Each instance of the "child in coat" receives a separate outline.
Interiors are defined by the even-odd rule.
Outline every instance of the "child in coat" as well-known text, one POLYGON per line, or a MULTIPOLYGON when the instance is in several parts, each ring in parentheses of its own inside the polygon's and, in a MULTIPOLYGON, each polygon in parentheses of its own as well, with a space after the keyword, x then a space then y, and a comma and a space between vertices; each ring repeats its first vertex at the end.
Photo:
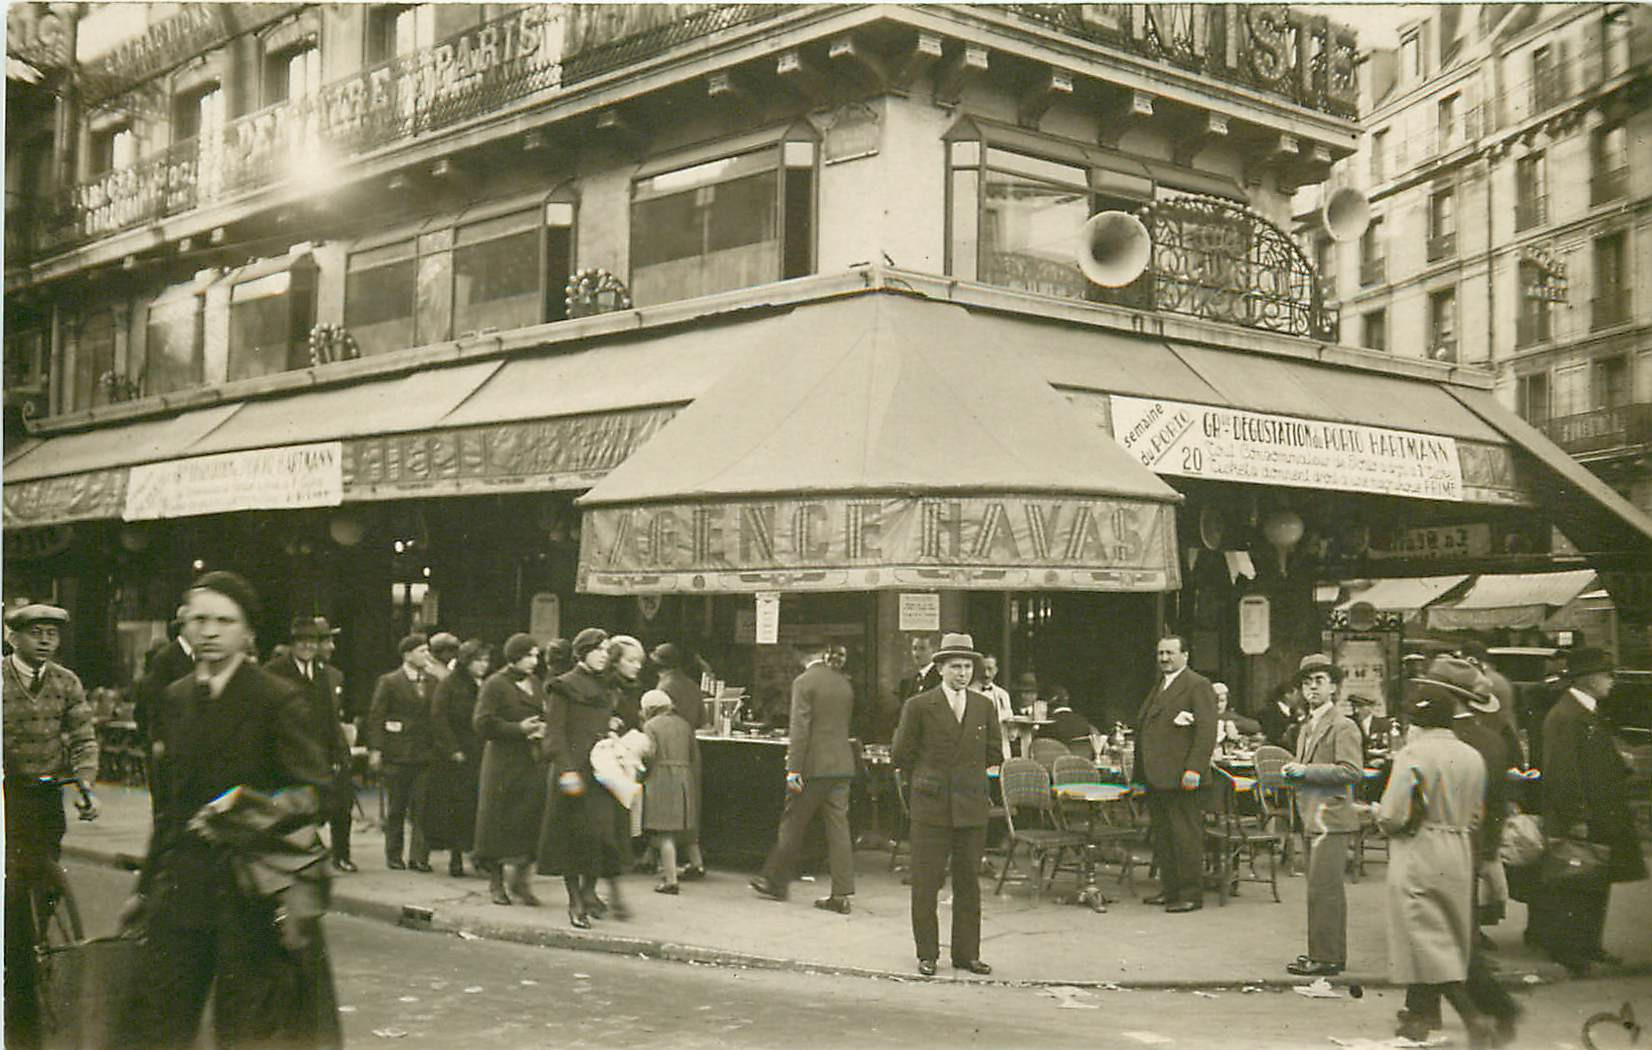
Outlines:
POLYGON ((674 895, 678 893, 677 840, 679 834, 694 826, 693 791, 694 731, 687 721, 675 712, 670 696, 660 690, 649 690, 641 699, 641 713, 644 720, 643 730, 649 741, 648 769, 643 787, 642 828, 649 833, 660 860, 661 880, 655 892, 674 895))

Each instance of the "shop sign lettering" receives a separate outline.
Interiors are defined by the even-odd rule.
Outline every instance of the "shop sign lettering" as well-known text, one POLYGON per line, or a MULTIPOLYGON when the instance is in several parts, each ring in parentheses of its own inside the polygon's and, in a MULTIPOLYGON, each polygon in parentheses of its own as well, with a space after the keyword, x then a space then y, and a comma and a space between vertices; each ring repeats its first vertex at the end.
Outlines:
POLYGON ((260 509, 291 509, 340 505, 342 497, 341 450, 340 442, 325 442, 197 457, 171 462, 131 467, 122 519, 132 521, 260 509))
POLYGON ((1374 542, 1366 553, 1371 559, 1435 559, 1485 556, 1492 553, 1492 529, 1488 523, 1421 527, 1399 531, 1386 543, 1374 542))
POLYGON ((128 473, 123 469, 104 469, 59 477, 5 483, 4 489, 4 526, 6 530, 87 520, 118 518, 125 497, 128 473))
POLYGON ((1444 436, 1254 412, 1213 406, 1114 395, 1111 399, 1114 438, 1145 465, 1159 474, 1236 482, 1375 493, 1460 502, 1464 498, 1462 472, 1456 439, 1444 436))

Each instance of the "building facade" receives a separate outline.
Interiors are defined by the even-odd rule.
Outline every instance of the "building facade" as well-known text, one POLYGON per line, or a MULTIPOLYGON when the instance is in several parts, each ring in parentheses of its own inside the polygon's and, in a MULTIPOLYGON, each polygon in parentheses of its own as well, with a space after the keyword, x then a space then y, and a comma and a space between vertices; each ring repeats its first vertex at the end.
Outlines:
POLYGON ((239 567, 271 595, 264 642, 291 611, 321 611, 347 627, 341 650, 352 682, 367 683, 408 626, 439 623, 463 634, 564 633, 589 623, 693 641, 729 679, 759 687, 785 674, 757 641, 749 591, 783 592, 782 635, 831 634, 850 645, 863 695, 888 691, 902 672, 903 632, 967 623, 1022 666, 1056 667, 1100 711, 1131 702, 1161 624, 1196 633, 1201 665, 1247 679, 1257 695, 1319 637, 1312 582, 1334 563, 1399 552, 1405 531, 1471 524, 1489 538, 1467 557, 1547 557, 1542 485, 1585 493, 1563 527, 1640 551, 1645 524, 1553 465, 1481 402, 1493 379, 1446 360, 1403 360, 1354 348, 1290 228, 1293 196, 1359 150, 1354 35, 1322 18, 1279 7, 1180 5, 110 5, 13 7, 68 38, 31 83, 10 82, 8 162, 7 350, 6 591, 71 600, 82 613, 79 664, 109 683, 129 676, 193 571, 239 567), (825 428, 772 462, 781 434, 746 433, 744 451, 709 446, 768 419, 788 388, 753 393, 772 340, 791 353, 821 340, 785 374, 825 363, 860 437, 825 428), (1185 434, 1152 436, 1180 410, 1205 418, 1214 461, 1244 440, 1306 444, 1291 455, 1334 459, 1326 440, 1370 456, 1368 472, 1223 474, 1185 434), (1133 213, 1154 245, 1144 276, 1105 288, 1086 279, 1079 256, 1128 254, 1132 241, 1086 242, 1085 221, 1102 210, 1133 213), (896 381, 941 367, 930 329, 981 349, 967 424, 933 403, 935 384, 896 381), (1274 647, 1259 665, 1241 650, 1236 599, 1247 589, 1272 590, 1274 647), (986 464, 1034 414, 1058 427, 993 475, 986 464), (903 418, 933 418, 933 455, 897 455, 903 418), (1383 383, 1437 409, 1379 413, 1383 383), (970 499, 951 455, 979 454, 982 484, 970 499), (649 446, 679 420, 708 441, 649 446), (650 454, 603 495, 602 481, 649 447, 650 454), (861 473, 839 470, 854 439, 861 473))

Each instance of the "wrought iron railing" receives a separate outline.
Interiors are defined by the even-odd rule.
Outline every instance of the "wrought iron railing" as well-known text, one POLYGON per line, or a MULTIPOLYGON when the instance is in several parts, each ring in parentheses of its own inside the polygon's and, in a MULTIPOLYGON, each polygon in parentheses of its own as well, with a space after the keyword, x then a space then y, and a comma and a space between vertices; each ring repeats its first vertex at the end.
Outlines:
POLYGON ((1629 404, 1548 419, 1542 428, 1552 440, 1564 450, 1574 454, 1636 448, 1652 443, 1652 404, 1629 404))
POLYGON ((1256 89, 1309 108, 1348 118, 1357 116, 1356 37, 1351 30, 1282 5, 1148 4, 1050 4, 1001 4, 1014 15, 1069 35, 1161 60, 1207 77, 1256 89))
POLYGON ((1628 166, 1621 166, 1593 176, 1590 181, 1590 200, 1591 206, 1597 205, 1626 196, 1628 191, 1628 166))
POLYGON ((1515 228, 1517 232, 1546 223, 1548 219, 1548 199, 1545 194, 1516 202, 1515 211, 1515 228))
POLYGON ((1632 314, 1630 289, 1626 288, 1606 290, 1593 298, 1591 304, 1591 331, 1626 323, 1631 320, 1632 314))
POLYGON ((574 84, 657 57, 670 49, 699 40, 712 33, 767 20, 798 8, 788 5, 766 4, 627 4, 609 5, 581 4, 563 62, 563 84, 574 84), (587 39, 602 41, 586 47, 587 39))
POLYGON ((1441 234, 1428 238, 1426 245, 1426 257, 1428 262, 1434 262, 1457 255, 1456 233, 1452 232, 1441 234))

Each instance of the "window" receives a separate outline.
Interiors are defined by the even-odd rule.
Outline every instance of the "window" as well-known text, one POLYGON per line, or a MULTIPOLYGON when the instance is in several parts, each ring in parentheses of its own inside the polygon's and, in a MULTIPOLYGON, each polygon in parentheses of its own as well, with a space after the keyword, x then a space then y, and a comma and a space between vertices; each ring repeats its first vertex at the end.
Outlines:
POLYGON ((1631 319, 1625 234, 1620 232, 1598 238, 1594 243, 1593 253, 1594 267, 1594 292, 1592 329, 1598 329, 1624 323, 1631 319))
POLYGON ((375 7, 369 12, 367 30, 369 63, 379 63, 423 49, 435 44, 435 6, 431 4, 387 5, 375 7))
POLYGON ((1621 123, 1596 129, 1591 138, 1591 205, 1597 205, 1626 196, 1628 187, 1628 154, 1626 129, 1621 123))
POLYGON ((222 128, 225 119, 224 94, 218 83, 211 83, 174 97, 172 131, 174 144, 191 140, 222 128))
POLYGON ((389 245, 352 253, 348 259, 346 269, 344 325, 353 337, 362 356, 369 356, 419 345, 415 337, 414 316, 417 269, 415 240, 409 239, 389 245))
POLYGON ((1315 267, 1319 277, 1322 297, 1331 302, 1339 298, 1337 262, 1337 243, 1328 237, 1320 237, 1315 240, 1313 247, 1314 251, 1315 267))
POLYGON ((806 275, 814 271, 814 219, 817 153, 816 142, 791 140, 647 175, 634 182, 631 212, 631 294, 636 305, 674 301, 806 275))
POLYGON ((1429 294, 1429 356, 1436 360, 1457 361, 1457 308, 1454 288, 1447 288, 1429 294))
POLYGON ((1620 408, 1630 403, 1631 394, 1629 357, 1619 354, 1597 359, 1592 364, 1591 390, 1594 410, 1610 410, 1620 408))
POLYGON ((1420 30, 1415 30, 1402 38, 1400 48, 1400 61, 1401 77, 1404 82, 1413 83, 1421 80, 1423 76, 1423 52, 1420 30))
POLYGON ((1457 134, 1458 130, 1458 114, 1460 99, 1460 93, 1454 93, 1437 102, 1436 131, 1436 147, 1438 151, 1446 151, 1458 144, 1457 134))
POLYGON ((1543 428, 1551 419, 1550 390, 1548 373, 1535 373, 1519 377, 1517 392, 1519 414, 1534 427, 1543 428))
POLYGON ((149 306, 146 329, 144 383, 144 394, 154 395, 198 386, 204 383, 203 326, 205 282, 192 282, 163 291, 149 306))
POLYGON ((266 58, 264 82, 264 101, 266 105, 300 100, 318 92, 321 86, 321 71, 320 52, 313 42, 307 42, 271 54, 266 58))
POLYGON ((1373 216, 1360 240, 1361 276, 1361 285, 1366 286, 1383 283, 1386 279, 1386 250, 1384 225, 1382 216, 1373 216))
POLYGON ((1535 151, 1517 160, 1515 167, 1516 191, 1516 230, 1521 231, 1547 222, 1547 183, 1546 154, 1542 151, 1535 151))
POLYGON ((107 308, 89 309, 81 318, 75 333, 73 381, 69 407, 71 411, 109 403, 111 390, 108 378, 114 375, 116 336, 115 312, 107 308))
POLYGON ((1374 132, 1371 141, 1370 164, 1370 177, 1375 182, 1380 182, 1385 178, 1386 158, 1389 145, 1389 129, 1382 129, 1374 132))
POLYGON ((540 322, 544 299, 540 281, 540 216, 536 208, 460 226, 456 231, 453 258, 454 290, 453 324, 455 335, 496 330, 508 330, 540 322))
POLYGON ((233 381, 309 366, 308 335, 315 321, 314 283, 315 264, 307 254, 295 260, 284 258, 252 264, 239 272, 231 292, 228 379, 233 381))
POLYGON ((1522 261, 1519 268, 1520 293, 1516 337, 1516 345, 1520 347, 1530 346, 1549 341, 1552 337, 1552 300, 1550 271, 1534 262, 1522 261))
POLYGON ((8 325, 4 338, 3 371, 5 391, 9 394, 25 391, 45 391, 48 382, 50 337, 47 327, 24 327, 8 325))
POLYGON ((1542 111, 1558 103, 1561 97, 1559 81, 1559 72, 1553 48, 1549 44, 1534 49, 1531 58, 1531 76, 1532 108, 1534 112, 1542 111))
POLYGON ((1361 332, 1361 345, 1369 349, 1380 351, 1387 351, 1387 323, 1386 310, 1380 308, 1368 312, 1362 315, 1361 332))
POLYGON ((92 135, 90 154, 91 174, 96 175, 129 168, 136 158, 137 139, 129 126, 121 125, 97 132, 92 135))
POLYGON ((1456 254, 1455 195, 1453 190, 1447 189, 1434 192, 1429 198, 1429 238, 1426 246, 1428 262, 1433 262, 1456 254))

